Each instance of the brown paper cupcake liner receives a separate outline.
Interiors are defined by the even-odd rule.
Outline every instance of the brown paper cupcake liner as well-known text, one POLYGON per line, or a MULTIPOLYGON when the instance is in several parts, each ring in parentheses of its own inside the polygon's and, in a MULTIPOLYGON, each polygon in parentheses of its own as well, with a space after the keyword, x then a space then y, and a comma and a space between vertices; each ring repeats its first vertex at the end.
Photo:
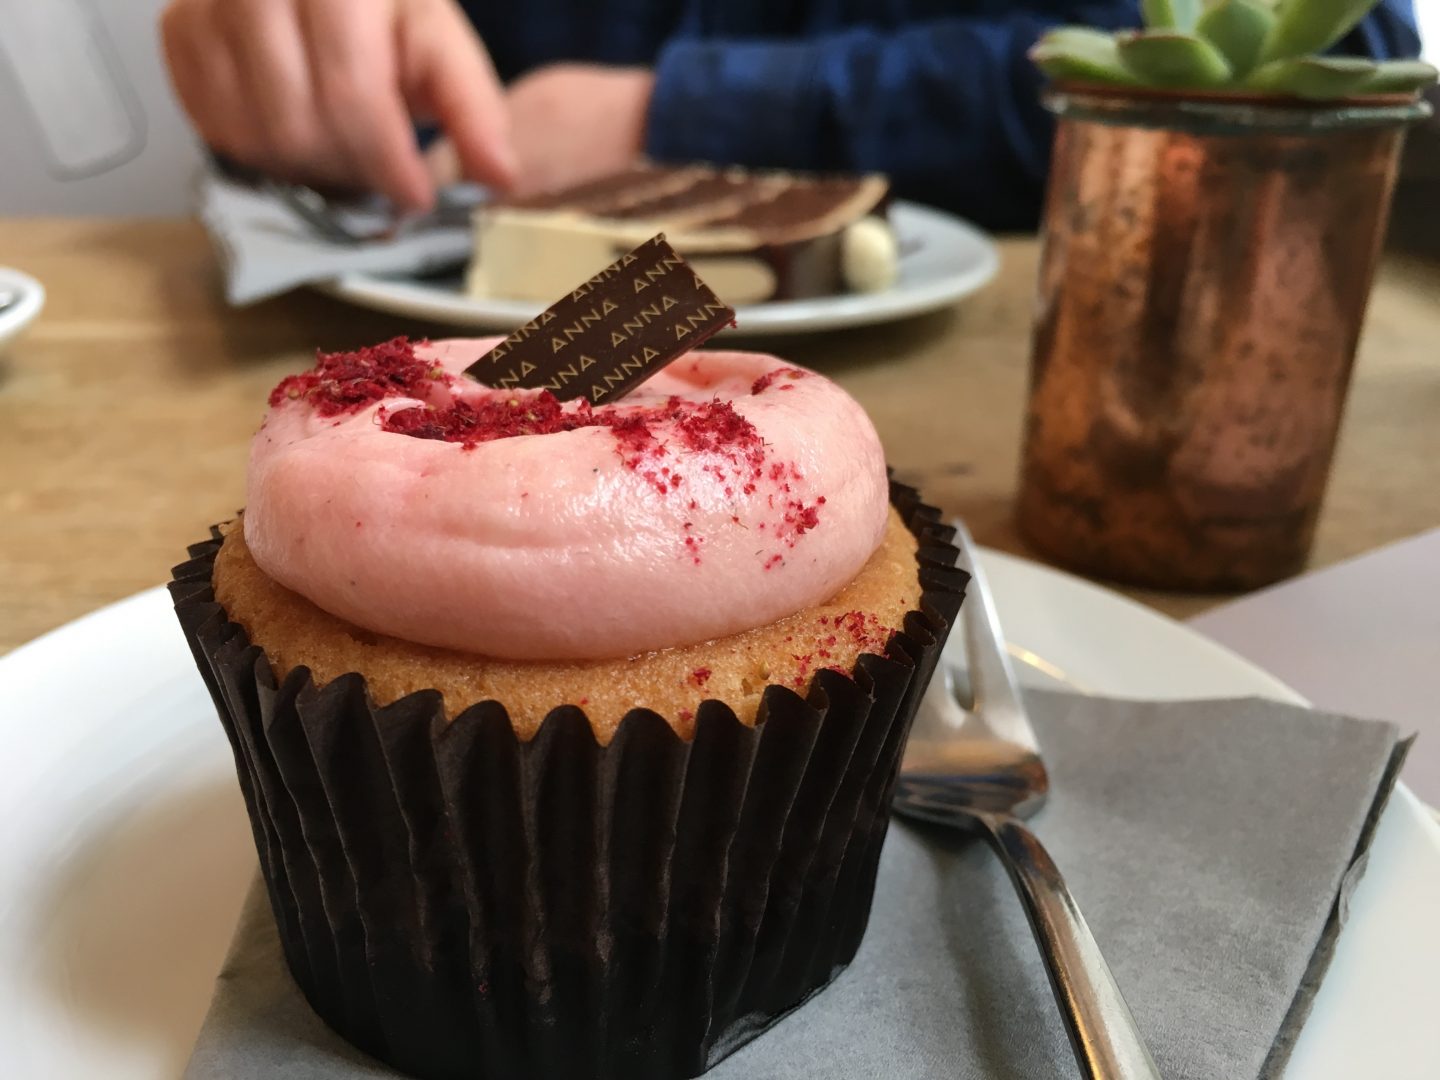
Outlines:
POLYGON ((881 655, 862 655, 851 677, 821 670, 803 697, 780 685, 767 687, 754 728, 713 699, 698 707, 694 738, 686 743, 654 711, 632 709, 607 747, 598 746, 583 710, 570 704, 553 709, 532 741, 518 740, 502 702, 480 702, 447 723, 438 691, 425 691, 377 708, 358 673, 318 686, 303 667, 278 682, 262 651, 214 600, 211 579, 220 534, 192 548, 170 584, 178 616, 230 740, 268 892, 291 973, 315 1011, 345 1039, 396 1068, 423 1078, 669 1078, 694 1076, 751 1039, 830 982, 855 954, 866 926, 898 762, 911 720, 960 605, 967 576, 956 568, 952 534, 910 488, 892 483, 891 500, 918 539, 922 601, 881 655))

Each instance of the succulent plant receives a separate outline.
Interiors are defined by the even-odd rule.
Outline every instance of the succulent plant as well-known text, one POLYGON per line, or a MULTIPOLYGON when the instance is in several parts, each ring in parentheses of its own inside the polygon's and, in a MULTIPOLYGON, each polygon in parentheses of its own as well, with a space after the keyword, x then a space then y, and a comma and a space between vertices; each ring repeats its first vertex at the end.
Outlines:
POLYGON ((1366 16, 1375 0, 1140 0, 1145 29, 1110 33, 1083 27, 1063 27, 1048 32, 1030 52, 1032 60, 1052 78, 1117 85, 1268 94, 1316 99, 1333 99, 1375 93, 1414 93, 1436 82, 1437 70, 1429 64, 1411 60, 1376 62, 1364 59, 1321 55, 1366 16))

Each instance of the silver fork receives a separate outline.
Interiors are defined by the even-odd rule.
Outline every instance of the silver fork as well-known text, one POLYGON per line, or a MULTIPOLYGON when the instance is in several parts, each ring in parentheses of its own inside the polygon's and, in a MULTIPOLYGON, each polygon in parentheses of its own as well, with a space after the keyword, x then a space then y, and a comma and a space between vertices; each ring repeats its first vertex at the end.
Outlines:
POLYGON ((352 219, 360 215, 347 215, 344 208, 309 186, 265 178, 258 182, 260 190, 279 200, 320 238, 340 246, 357 246, 379 241, 388 241, 431 228, 468 226, 474 209, 484 196, 472 185, 458 185, 437 191, 435 208, 425 214, 408 216, 370 212, 363 216, 374 219, 363 225, 352 219))
POLYGON ((967 712, 956 700, 953 673, 943 657, 906 748, 893 808, 904 816, 982 834, 1004 862, 1033 928, 1082 1073, 1089 1080, 1158 1080, 1159 1074, 1119 989, 1083 917, 1050 856, 1022 821, 1043 807, 1048 791, 1048 777, 1003 642, 993 600, 964 525, 956 530, 962 566, 972 577, 962 609, 972 706, 967 712))

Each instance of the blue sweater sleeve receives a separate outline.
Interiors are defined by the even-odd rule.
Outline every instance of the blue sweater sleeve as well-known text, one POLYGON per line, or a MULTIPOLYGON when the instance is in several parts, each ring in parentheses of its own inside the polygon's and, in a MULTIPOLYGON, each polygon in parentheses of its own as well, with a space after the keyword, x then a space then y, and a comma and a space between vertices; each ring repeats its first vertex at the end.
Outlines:
MULTIPOLYGON (((885 171, 898 195, 951 209, 993 229, 1029 228, 1037 221, 1053 127, 1038 98, 1043 80, 1025 53, 1054 20, 1018 14, 1004 17, 960 17, 919 23, 895 30, 857 28, 801 40, 677 39, 660 52, 647 129, 647 151, 659 160, 703 160, 797 169, 885 171)), ((1419 49, 1409 0, 1387 0, 1345 44, 1349 49, 1385 56, 1419 49)), ((1137 25, 1139 18, 1135 0, 1077 6, 1065 20, 1112 28, 1137 25)))

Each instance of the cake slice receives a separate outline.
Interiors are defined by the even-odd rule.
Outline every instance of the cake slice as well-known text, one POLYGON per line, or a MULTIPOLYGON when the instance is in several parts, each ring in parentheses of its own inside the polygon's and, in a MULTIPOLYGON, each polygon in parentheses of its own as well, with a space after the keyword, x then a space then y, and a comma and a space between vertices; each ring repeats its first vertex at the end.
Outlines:
POLYGON ((565 189, 522 198, 497 200, 480 207, 475 214, 475 253, 467 279, 467 291, 474 296, 539 301, 553 300, 558 285, 586 278, 660 231, 726 303, 734 305, 887 289, 898 271, 898 248, 886 215, 888 181, 883 175, 825 175, 641 162, 622 172, 565 189))

